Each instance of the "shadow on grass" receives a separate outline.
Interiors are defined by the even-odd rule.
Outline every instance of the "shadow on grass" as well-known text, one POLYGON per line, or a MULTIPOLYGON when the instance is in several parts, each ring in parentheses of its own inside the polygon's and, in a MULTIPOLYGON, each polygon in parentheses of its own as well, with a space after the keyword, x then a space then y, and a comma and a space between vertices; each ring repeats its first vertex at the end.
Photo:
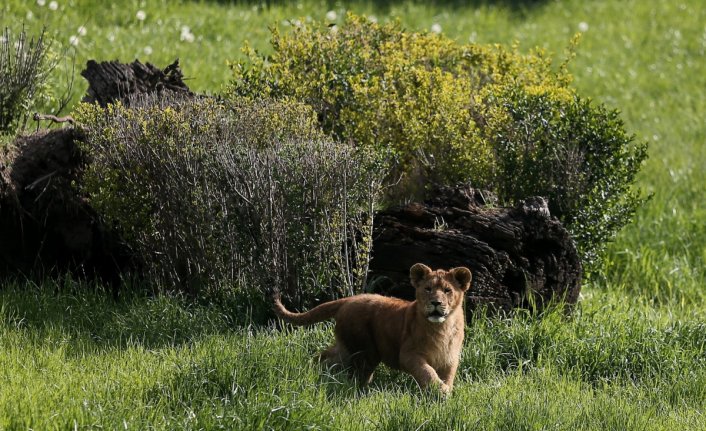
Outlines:
POLYGON ((6 283, 0 290, 0 325, 28 331, 28 341, 42 343, 45 338, 53 338, 58 335, 70 340, 69 346, 85 352, 86 350, 138 346, 149 349, 183 344, 207 335, 228 333, 258 320, 264 321, 263 315, 254 316, 246 301, 234 295, 211 302, 199 301, 179 295, 166 294, 150 295, 139 289, 123 291, 121 299, 115 301, 104 287, 82 283, 47 281, 41 285, 25 282, 6 283))

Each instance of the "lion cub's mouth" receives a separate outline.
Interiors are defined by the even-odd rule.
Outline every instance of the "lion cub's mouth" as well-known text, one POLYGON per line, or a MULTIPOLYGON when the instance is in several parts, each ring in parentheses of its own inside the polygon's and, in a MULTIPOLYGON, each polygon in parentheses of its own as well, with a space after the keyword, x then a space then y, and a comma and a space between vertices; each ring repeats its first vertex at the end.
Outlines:
POLYGON ((427 315, 427 319, 431 322, 436 323, 443 323, 446 319, 447 315, 439 310, 435 310, 433 311, 427 315))

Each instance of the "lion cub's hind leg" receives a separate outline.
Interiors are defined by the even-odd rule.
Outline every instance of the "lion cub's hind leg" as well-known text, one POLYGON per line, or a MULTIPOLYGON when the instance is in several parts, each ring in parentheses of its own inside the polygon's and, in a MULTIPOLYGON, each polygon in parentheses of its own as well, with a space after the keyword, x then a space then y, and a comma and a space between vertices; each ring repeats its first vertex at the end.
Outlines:
POLYGON ((352 371, 353 376, 360 386, 365 386, 369 385, 372 381, 374 373, 376 367, 368 364, 364 364, 361 366, 355 367, 352 371))
POLYGON ((346 348, 342 344, 338 342, 319 353, 318 358, 319 363, 327 367, 337 371, 341 371, 349 368, 351 364, 350 354, 346 348))
POLYGON ((351 354, 346 346, 340 341, 324 350, 318 356, 319 363, 333 371, 347 371, 350 377, 355 380, 362 386, 368 385, 372 380, 374 371, 379 362, 370 359, 362 352, 358 352, 351 354))

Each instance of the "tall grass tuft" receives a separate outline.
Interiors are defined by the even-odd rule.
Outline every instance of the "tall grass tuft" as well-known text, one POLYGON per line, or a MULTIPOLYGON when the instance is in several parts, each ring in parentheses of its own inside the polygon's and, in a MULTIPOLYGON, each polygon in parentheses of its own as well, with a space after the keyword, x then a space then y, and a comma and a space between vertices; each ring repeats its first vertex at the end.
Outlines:
POLYGON ((24 27, 16 34, 6 26, 0 35, 0 133, 12 132, 20 123, 25 124, 28 118, 27 112, 38 89, 47 75, 50 68, 47 62, 47 56, 49 45, 46 39, 46 33, 43 29, 36 38, 28 36, 24 27))

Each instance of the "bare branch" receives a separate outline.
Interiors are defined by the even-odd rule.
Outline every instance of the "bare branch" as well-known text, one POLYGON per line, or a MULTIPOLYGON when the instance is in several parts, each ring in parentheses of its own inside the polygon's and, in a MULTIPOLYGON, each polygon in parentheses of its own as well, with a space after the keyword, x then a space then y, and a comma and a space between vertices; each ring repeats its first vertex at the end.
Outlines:
POLYGON ((69 115, 61 117, 58 117, 54 115, 48 114, 44 114, 34 113, 33 120, 37 121, 41 121, 46 120, 51 121, 55 123, 67 123, 75 125, 75 120, 69 115))

